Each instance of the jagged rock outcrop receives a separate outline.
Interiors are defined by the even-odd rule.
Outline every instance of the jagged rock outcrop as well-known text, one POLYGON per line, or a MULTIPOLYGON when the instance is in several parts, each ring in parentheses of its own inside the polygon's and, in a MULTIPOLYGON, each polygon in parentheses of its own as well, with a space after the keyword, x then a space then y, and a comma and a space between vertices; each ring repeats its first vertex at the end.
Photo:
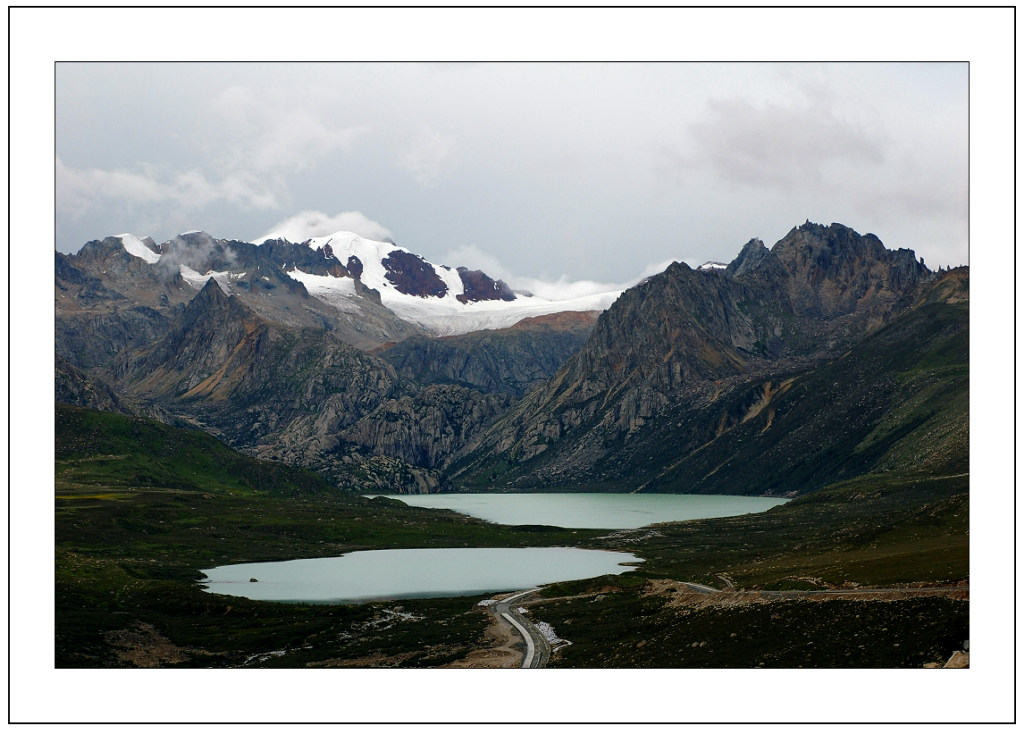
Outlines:
POLYGON ((393 284, 399 292, 422 297, 442 297, 447 293, 448 287, 436 272, 433 266, 417 255, 401 250, 395 250, 381 261, 386 271, 385 278, 393 284))
POLYGON ((80 257, 74 259, 59 252, 55 253, 55 353, 76 367, 88 371, 109 366, 118 353, 146 346, 167 332, 173 312, 182 310, 172 305, 168 296, 144 297, 156 306, 148 305, 111 287, 111 282, 92 273, 89 266, 109 267, 128 276, 130 271, 143 275, 151 285, 150 270, 134 267, 131 261, 123 260, 121 255, 129 257, 118 238, 87 245, 80 257))
POLYGON ((58 404, 148 418, 170 425, 185 425, 183 421, 150 400, 133 398, 117 392, 107 383, 90 375, 72 364, 58 354, 55 358, 55 400, 58 404))
POLYGON ((167 332, 172 317, 152 308, 143 306, 120 306, 101 313, 80 312, 55 319, 55 347, 57 354, 83 369, 94 372, 99 368, 108 368, 119 354, 147 346, 167 332))
POLYGON ((771 255, 786 273, 785 279, 788 297, 797 316, 832 318, 854 313, 884 315, 891 310, 905 308, 916 296, 917 286, 932 274, 909 249, 888 250, 875 235, 860 235, 848 227, 833 223, 828 227, 808 222, 790 232, 772 248, 771 255))
POLYGON ((766 258, 770 257, 770 251, 759 238, 754 238, 744 245, 737 257, 727 265, 725 272, 732 277, 742 276, 756 269, 766 258))
POLYGON ((127 412, 122 409, 121 398, 107 385, 90 377, 58 354, 55 359, 55 399, 57 403, 92 409, 114 412, 127 412))
POLYGON ((321 330, 297 330, 264 321, 211 279, 160 340, 144 351, 120 356, 113 371, 116 384, 137 398, 145 398, 215 434, 231 446, 249 454, 315 469, 344 483, 358 481, 354 474, 384 487, 402 490, 437 490, 443 483, 437 471, 447 458, 509 406, 510 398, 453 386, 436 386, 420 390, 396 374, 388 363, 340 342, 321 330))

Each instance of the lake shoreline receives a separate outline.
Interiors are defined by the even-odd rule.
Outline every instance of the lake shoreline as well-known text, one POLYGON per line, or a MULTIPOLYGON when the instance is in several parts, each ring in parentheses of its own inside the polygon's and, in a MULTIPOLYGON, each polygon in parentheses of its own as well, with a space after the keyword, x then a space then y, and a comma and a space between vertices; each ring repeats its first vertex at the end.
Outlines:
MULTIPOLYGON (((450 510, 496 524, 515 526, 552 526, 567 529, 639 529, 653 524, 729 517, 762 512, 789 501, 778 497, 693 494, 614 494, 599 492, 541 493, 524 493, 392 494, 385 497, 416 507, 450 510)), ((367 495, 367 498, 376 498, 382 495, 367 495)))
POLYGON ((211 594, 286 603, 344 604, 476 595, 518 589, 528 589, 554 583, 634 571, 645 561, 631 552, 568 547, 470 548, 425 548, 366 550, 349 552, 340 556, 272 562, 231 564, 200 570, 207 577, 199 583, 211 594))

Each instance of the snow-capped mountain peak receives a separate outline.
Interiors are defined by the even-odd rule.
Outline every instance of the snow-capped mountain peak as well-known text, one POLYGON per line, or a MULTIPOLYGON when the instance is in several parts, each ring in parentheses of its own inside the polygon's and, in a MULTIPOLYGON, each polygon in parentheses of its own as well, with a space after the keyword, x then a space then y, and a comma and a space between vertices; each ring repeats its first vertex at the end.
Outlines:
POLYGON ((240 296, 255 310, 287 317, 295 310, 294 303, 271 303, 288 290, 303 291, 346 317, 379 317, 371 312, 381 305, 406 323, 440 336, 511 326, 526 318, 567 311, 600 311, 608 308, 622 291, 614 291, 555 300, 513 291, 504 281, 493 279, 482 271, 432 263, 400 245, 368 238, 345 230, 296 243, 272 234, 248 243, 237 240, 218 239, 202 231, 192 230, 178 235, 160 245, 128 233, 116 236, 127 254, 167 271, 174 271, 190 288, 199 290, 213 277, 225 292, 240 296), (281 278, 294 284, 275 288, 281 278))
MULTIPOLYGON (((404 248, 389 242, 375 241, 347 231, 340 231, 330 235, 308 239, 301 244, 332 256, 365 286, 378 292, 382 304, 403 319, 420 325, 436 334, 447 335, 511 326, 524 318, 563 311, 605 310, 621 292, 611 292, 561 301, 553 301, 534 296, 518 296, 504 282, 492 279, 483 272, 434 264, 404 248)), ((312 274, 297 267, 288 274, 303 284, 311 295, 336 306, 357 294, 353 282, 343 277, 312 274)), ((253 242, 259 244, 276 239, 269 237, 253 242)))

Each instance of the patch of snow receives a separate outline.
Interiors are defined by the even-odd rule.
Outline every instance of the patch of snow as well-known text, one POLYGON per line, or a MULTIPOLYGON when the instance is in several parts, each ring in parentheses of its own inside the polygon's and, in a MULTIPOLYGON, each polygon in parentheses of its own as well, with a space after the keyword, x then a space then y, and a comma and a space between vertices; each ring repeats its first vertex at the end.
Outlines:
POLYGON ((717 262, 710 261, 704 263, 697 267, 697 270, 723 270, 727 268, 728 264, 717 262))
POLYGON ((120 238, 123 246, 128 253, 134 256, 142 259, 151 264, 158 262, 162 258, 160 254, 152 250, 139 238, 131 234, 121 234, 115 237, 120 238))
POLYGON ((182 277, 189 285, 198 290, 203 288, 209 279, 213 277, 224 293, 229 295, 233 292, 230 283, 233 280, 239 280, 245 276, 247 272, 235 273, 227 271, 209 271, 205 274, 201 274, 187 266, 183 264, 179 264, 179 271, 182 277))
POLYGON ((551 625, 545 622, 537 621, 535 625, 551 646, 554 652, 573 643, 556 635, 551 625))
POLYGON ((342 311, 349 312, 359 312, 359 305, 352 300, 357 296, 355 288, 355 280, 351 278, 309 274, 297 269, 287 272, 290 277, 303 284, 310 295, 342 311))
POLYGON ((614 291, 558 301, 553 301, 534 296, 527 300, 519 299, 509 302, 499 300, 462 303, 449 298, 430 300, 418 299, 414 297, 385 297, 382 292, 382 303, 393 311, 401 318, 419 324, 439 336, 457 335, 479 330, 507 328, 526 318, 567 311, 604 311, 615 301, 622 292, 614 291))
POLYGON ((205 284, 209 277, 199 273, 184 264, 179 264, 179 273, 186 282, 194 288, 201 289, 205 284))
MULTIPOLYGON (((369 240, 351 232, 340 231, 331 235, 309 239, 305 243, 315 250, 319 250, 329 244, 336 258, 345 265, 351 255, 359 259, 363 267, 360 279, 363 284, 380 292, 383 300, 386 296, 393 295, 404 297, 387 278, 388 272, 382 261, 396 251, 416 255, 407 249, 387 242, 369 240)), ((464 293, 461 279, 457 272, 443 270, 429 263, 448 287, 448 296, 452 297, 464 293)))
POLYGON ((277 657, 287 655, 287 650, 276 650, 264 653, 256 654, 247 657, 243 665, 248 665, 254 661, 263 662, 272 657, 277 657))

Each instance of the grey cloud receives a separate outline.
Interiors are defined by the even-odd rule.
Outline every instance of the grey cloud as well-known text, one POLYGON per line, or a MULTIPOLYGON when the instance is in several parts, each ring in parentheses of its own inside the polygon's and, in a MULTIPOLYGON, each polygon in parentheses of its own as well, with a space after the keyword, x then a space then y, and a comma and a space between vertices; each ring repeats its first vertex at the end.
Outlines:
POLYGON ((409 173, 420 188, 431 188, 450 175, 455 159, 456 142, 453 136, 443 134, 432 128, 422 128, 410 142, 398 155, 398 165, 409 173))
POLYGON ((270 209, 279 206, 278 193, 250 174, 242 170, 211 181, 200 168, 177 171, 163 169, 153 165, 142 165, 139 170, 88 168, 79 169, 67 166, 58 156, 55 169, 55 182, 58 213, 75 218, 95 209, 115 207, 128 217, 142 214, 159 219, 173 219, 180 210, 197 210, 206 206, 226 203, 245 209, 270 209))
POLYGON ((744 98, 709 99, 707 116, 687 126, 693 141, 692 151, 673 154, 676 162, 688 169, 709 169, 729 182, 751 186, 766 184, 792 186, 823 182, 827 177, 825 166, 834 162, 859 166, 881 166, 885 161, 884 149, 878 135, 841 116, 824 104, 786 106, 775 102, 757 106, 744 98))
POLYGON ((219 137, 216 157, 219 167, 228 170, 249 169, 264 175, 284 174, 293 175, 315 167, 325 156, 337 151, 350 149, 356 138, 367 131, 364 126, 340 126, 326 115, 326 110, 305 105, 295 89, 258 91, 248 86, 236 85, 224 90, 213 102, 212 108, 220 117, 221 125, 217 125, 213 138, 219 137))

